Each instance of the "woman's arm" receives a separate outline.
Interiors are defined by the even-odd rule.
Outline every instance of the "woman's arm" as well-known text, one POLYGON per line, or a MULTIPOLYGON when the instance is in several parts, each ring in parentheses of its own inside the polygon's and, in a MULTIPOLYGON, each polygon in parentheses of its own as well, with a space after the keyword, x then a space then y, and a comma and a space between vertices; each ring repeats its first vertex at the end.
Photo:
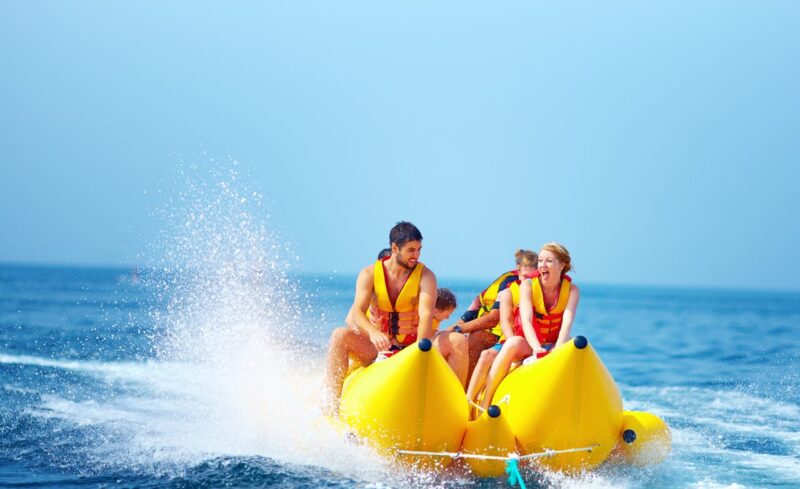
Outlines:
POLYGON ((533 314, 532 291, 532 284, 531 279, 525 279, 520 286, 520 315, 521 323, 525 339, 535 354, 544 351, 537 337, 533 328, 533 314))
POLYGON ((514 337, 513 316, 513 300, 511 292, 508 288, 499 294, 498 298, 500 303, 499 313, 501 330, 506 339, 514 337))
POLYGON ((570 339, 571 335, 571 330, 574 320, 579 300, 579 290, 576 285, 572 285, 571 288, 567 304, 563 314, 561 327, 555 347, 558 347, 570 339))

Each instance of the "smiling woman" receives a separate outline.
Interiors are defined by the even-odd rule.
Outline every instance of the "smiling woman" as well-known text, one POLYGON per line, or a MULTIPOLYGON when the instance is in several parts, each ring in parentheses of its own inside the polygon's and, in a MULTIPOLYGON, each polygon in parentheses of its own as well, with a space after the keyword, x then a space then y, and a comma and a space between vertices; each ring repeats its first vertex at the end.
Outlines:
MULTIPOLYGON (((496 389, 511 367, 512 363, 524 361, 529 358, 533 360, 543 357, 569 340, 579 300, 579 290, 566 273, 572 269, 571 257, 567 249, 559 243, 551 242, 541 247, 538 259, 538 269, 532 277, 521 282, 520 289, 519 307, 514 313, 513 337, 507 339, 491 366, 487 375, 480 404, 483 409, 488 408, 496 389)), ((508 323, 509 315, 501 313, 501 321, 508 323)), ((470 393, 474 399, 481 395, 479 391, 470 393)), ((481 380, 475 379, 470 384, 481 385, 481 380)), ((506 330, 511 326, 506 323, 506 330)))

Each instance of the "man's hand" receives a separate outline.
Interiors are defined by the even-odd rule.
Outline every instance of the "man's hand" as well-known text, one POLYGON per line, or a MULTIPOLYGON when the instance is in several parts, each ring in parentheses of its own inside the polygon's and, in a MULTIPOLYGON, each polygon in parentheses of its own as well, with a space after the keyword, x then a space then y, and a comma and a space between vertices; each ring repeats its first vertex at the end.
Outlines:
POLYGON ((370 341, 375 347, 378 352, 384 351, 388 351, 391 347, 391 343, 385 335, 379 331, 372 328, 368 332, 370 341))
POLYGON ((458 333, 467 334, 466 333, 462 331, 461 327, 465 323, 457 323, 445 329, 444 331, 449 333, 454 332, 458 333))

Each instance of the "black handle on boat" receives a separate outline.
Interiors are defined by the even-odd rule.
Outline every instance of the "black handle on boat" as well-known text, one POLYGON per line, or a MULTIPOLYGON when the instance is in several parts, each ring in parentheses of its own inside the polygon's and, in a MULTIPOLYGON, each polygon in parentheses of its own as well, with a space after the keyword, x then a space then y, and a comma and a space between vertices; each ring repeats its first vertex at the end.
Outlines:
POLYGON ((418 342, 418 346, 421 351, 425 352, 429 351, 432 347, 432 343, 430 339, 424 338, 418 342))
POLYGON ((623 433, 623 437, 622 435, 624 441, 629 444, 633 443, 636 439, 636 434, 634 430, 630 429, 626 429, 623 433))

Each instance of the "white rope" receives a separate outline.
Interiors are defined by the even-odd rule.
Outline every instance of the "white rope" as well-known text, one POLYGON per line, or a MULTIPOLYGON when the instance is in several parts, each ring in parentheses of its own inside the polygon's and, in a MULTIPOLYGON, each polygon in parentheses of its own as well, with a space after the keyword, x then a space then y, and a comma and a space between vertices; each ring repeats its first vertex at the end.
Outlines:
POLYGON ((415 455, 434 456, 449 457, 454 459, 465 458, 470 459, 493 460, 505 461, 513 459, 523 460, 544 457, 550 457, 554 455, 560 454, 580 452, 584 451, 589 452, 601 445, 595 444, 588 447, 575 448, 558 450, 546 449, 542 452, 535 453, 521 456, 512 452, 507 456, 497 456, 473 454, 458 452, 433 452, 421 451, 397 450, 397 453, 405 455, 415 455))
MULTIPOLYGON (((484 412, 488 410, 484 408, 472 400, 468 398, 467 399, 468 403, 480 411, 484 412)), ((508 405, 510 398, 510 394, 505 395, 501 400, 496 403, 498 405, 502 404, 506 404, 508 405)))
POLYGON ((537 453, 521 456, 517 457, 521 460, 543 457, 549 457, 558 454, 562 454, 580 452, 591 452, 595 448, 599 446, 599 444, 596 444, 586 447, 558 450, 554 450, 545 448, 545 451, 537 453))
POLYGON ((474 407, 480 411, 485 413, 486 409, 469 399, 467 399, 470 405, 474 407))
POLYGON ((397 453, 405 455, 417 455, 434 456, 449 457, 455 459, 465 458, 472 459, 476 459, 497 460, 504 461, 509 459, 511 457, 496 456, 472 454, 457 452, 431 452, 421 451, 397 450, 397 453))

